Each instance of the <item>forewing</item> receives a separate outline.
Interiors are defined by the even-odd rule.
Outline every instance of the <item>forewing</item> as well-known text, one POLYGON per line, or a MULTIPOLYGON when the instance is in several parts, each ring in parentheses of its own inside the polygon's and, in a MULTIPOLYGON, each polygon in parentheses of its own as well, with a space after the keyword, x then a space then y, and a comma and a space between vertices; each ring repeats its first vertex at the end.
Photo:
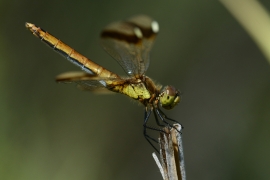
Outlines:
POLYGON ((145 15, 138 15, 140 16, 135 16, 125 21, 115 22, 109 25, 102 31, 101 36, 101 42, 103 47, 122 67, 126 73, 130 76, 141 75, 145 73, 148 68, 149 64, 149 54, 156 35, 159 29, 158 23, 149 17, 145 15))

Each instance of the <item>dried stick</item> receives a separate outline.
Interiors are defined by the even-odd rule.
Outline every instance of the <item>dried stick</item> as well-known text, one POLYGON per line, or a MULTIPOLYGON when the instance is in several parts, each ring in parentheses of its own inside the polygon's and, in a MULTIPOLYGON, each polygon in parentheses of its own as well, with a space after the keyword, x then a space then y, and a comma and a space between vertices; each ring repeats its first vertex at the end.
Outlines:
POLYGON ((165 127, 163 130, 167 133, 160 133, 159 143, 160 145, 160 162, 158 159, 155 153, 152 154, 154 159, 156 162, 159 168, 161 173, 164 180, 186 180, 186 175, 184 161, 183 147, 181 129, 182 131, 182 126, 179 124, 173 124, 175 128, 171 128, 165 127))

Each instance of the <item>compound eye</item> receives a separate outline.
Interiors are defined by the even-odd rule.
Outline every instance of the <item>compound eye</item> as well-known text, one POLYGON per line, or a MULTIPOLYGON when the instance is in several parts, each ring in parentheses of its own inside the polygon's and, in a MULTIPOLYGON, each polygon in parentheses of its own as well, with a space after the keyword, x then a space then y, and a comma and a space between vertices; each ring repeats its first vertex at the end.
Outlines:
POLYGON ((164 88, 161 93, 160 100, 160 104, 163 108, 167 109, 171 109, 175 107, 180 101, 181 97, 180 99, 179 91, 172 86, 168 86, 164 87, 164 88))

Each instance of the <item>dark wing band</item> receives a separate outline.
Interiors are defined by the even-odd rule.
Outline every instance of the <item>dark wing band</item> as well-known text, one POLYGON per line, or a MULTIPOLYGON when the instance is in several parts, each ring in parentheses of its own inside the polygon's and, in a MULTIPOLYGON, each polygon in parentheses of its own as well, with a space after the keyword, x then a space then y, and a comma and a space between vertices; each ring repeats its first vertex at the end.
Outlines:
POLYGON ((138 15, 140 16, 135 16, 125 21, 116 22, 108 25, 101 33, 101 42, 103 47, 122 67, 129 76, 133 76, 140 75, 144 74, 148 68, 149 64, 149 53, 157 33, 159 29, 158 23, 149 17, 144 15, 138 15))

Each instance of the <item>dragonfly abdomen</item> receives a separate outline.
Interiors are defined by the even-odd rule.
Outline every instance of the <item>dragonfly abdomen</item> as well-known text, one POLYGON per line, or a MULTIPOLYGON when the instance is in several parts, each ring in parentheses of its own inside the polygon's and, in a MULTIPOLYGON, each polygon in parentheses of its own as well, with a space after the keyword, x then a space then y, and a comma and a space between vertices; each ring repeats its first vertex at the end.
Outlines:
POLYGON ((78 66, 83 70, 88 73, 93 75, 97 75, 101 77, 111 77, 113 78, 118 77, 117 75, 100 66, 79 53, 69 46, 67 45, 63 42, 41 28, 36 26, 35 25, 30 23, 26 23, 26 27, 36 36, 42 41, 57 52, 58 53, 63 56, 72 63, 78 66))

